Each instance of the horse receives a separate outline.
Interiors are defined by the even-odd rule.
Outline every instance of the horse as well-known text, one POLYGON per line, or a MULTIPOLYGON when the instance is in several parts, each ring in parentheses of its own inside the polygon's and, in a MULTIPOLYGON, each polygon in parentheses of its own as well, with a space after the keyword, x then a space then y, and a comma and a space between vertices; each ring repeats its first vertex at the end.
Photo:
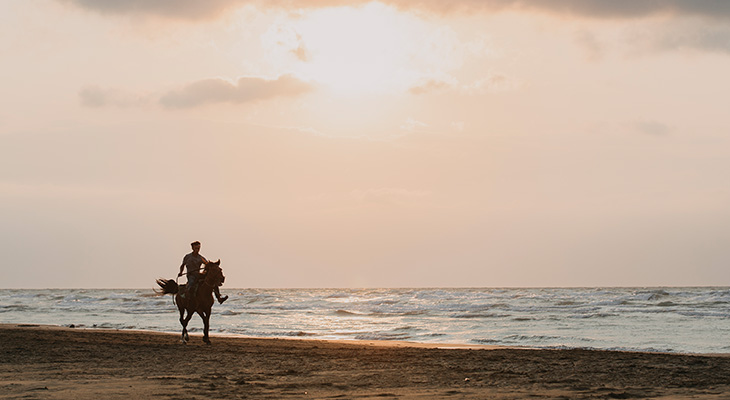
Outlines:
POLYGON ((194 296, 190 296, 189 289, 188 294, 184 297, 181 296, 181 289, 175 280, 170 279, 166 280, 162 278, 155 280, 162 290, 157 292, 161 295, 170 294, 174 294, 174 302, 177 306, 180 314, 180 322, 182 326, 182 335, 181 340, 184 345, 190 339, 187 330, 187 325, 195 312, 202 318, 204 325, 204 332, 203 341, 210 346, 211 343, 209 337, 209 322, 212 306, 214 304, 213 293, 215 287, 219 286, 224 282, 225 278, 220 267, 220 259, 219 261, 206 263, 199 280, 197 291, 194 296), (184 314, 187 310, 187 316, 184 314))

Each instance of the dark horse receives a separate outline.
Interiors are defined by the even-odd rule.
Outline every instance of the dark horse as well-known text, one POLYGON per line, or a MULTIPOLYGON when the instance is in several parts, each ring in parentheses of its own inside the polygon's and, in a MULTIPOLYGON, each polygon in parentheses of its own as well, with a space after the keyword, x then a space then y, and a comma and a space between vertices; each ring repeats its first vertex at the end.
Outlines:
POLYGON ((156 283, 161 287, 162 291, 157 293, 164 294, 173 294, 175 303, 179 309, 180 317, 180 322, 182 326, 182 342, 186 344, 189 339, 187 328, 188 323, 194 313, 198 313, 202 319, 204 324, 204 333, 203 340, 206 344, 210 344, 209 335, 209 322, 212 306, 214 304, 213 293, 215 287, 219 286, 224 282, 225 278, 220 267, 220 260, 206 263, 205 267, 200 277, 197 290, 194 296, 190 296, 190 292, 183 298, 180 292, 186 289, 181 289, 175 280, 157 279, 156 283), (187 316, 184 315, 187 310, 187 316))

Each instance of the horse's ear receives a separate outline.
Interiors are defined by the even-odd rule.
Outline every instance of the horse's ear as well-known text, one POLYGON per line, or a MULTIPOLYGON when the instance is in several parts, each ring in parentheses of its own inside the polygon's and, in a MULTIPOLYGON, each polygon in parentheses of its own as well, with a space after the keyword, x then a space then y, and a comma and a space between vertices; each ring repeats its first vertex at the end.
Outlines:
POLYGON ((220 261, 221 263, 220 259, 214 263, 217 265, 220 265, 220 261))

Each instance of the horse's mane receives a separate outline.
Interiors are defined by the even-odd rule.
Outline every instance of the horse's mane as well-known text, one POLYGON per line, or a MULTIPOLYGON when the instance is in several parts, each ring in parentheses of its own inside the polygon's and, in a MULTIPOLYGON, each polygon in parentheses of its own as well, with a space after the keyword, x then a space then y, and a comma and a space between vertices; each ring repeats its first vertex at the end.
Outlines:
POLYGON ((220 260, 214 262, 210 262, 206 264, 202 273, 206 280, 206 281, 210 278, 220 280, 215 285, 219 286, 225 281, 225 277, 222 272, 222 268, 220 266, 220 260))

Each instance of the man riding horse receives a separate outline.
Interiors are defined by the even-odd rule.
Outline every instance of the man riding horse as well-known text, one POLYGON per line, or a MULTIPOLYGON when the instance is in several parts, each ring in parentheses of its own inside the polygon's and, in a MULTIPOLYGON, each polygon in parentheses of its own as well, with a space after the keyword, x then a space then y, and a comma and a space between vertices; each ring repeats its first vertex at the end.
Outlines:
MULTIPOLYGON (((156 292, 161 295, 172 294, 174 303, 177 307, 180 315, 180 322, 182 326, 182 330, 181 339, 183 343, 187 343, 189 339, 187 328, 188 323, 194 314, 197 313, 203 321, 203 341, 207 344, 211 343, 209 337, 210 318, 213 305, 215 301, 213 295, 214 290, 224 282, 225 278, 220 267, 220 260, 214 262, 210 262, 206 260, 204 272, 199 276, 193 275, 188 276, 195 276, 194 280, 197 288, 192 291, 183 290, 184 286, 178 285, 176 280, 159 278, 156 282, 162 290, 156 292), (188 292, 183 298, 183 292, 188 292)), ((219 303, 225 301, 225 298, 219 298, 219 303)), ((193 244, 193 248, 198 248, 201 246, 193 244)), ((197 255, 197 251, 193 251, 193 255, 197 255)))
MULTIPOLYGON (((185 268, 187 269, 187 293, 181 293, 181 297, 185 298, 187 296, 194 299, 201 276, 200 271, 202 263, 209 264, 208 260, 199 253, 202 244, 198 241, 194 241, 191 245, 193 251, 190 253, 184 256, 178 277, 182 276, 185 268)), ((221 296, 218 286, 214 286, 215 295, 220 304, 227 300, 229 296, 221 296)))

